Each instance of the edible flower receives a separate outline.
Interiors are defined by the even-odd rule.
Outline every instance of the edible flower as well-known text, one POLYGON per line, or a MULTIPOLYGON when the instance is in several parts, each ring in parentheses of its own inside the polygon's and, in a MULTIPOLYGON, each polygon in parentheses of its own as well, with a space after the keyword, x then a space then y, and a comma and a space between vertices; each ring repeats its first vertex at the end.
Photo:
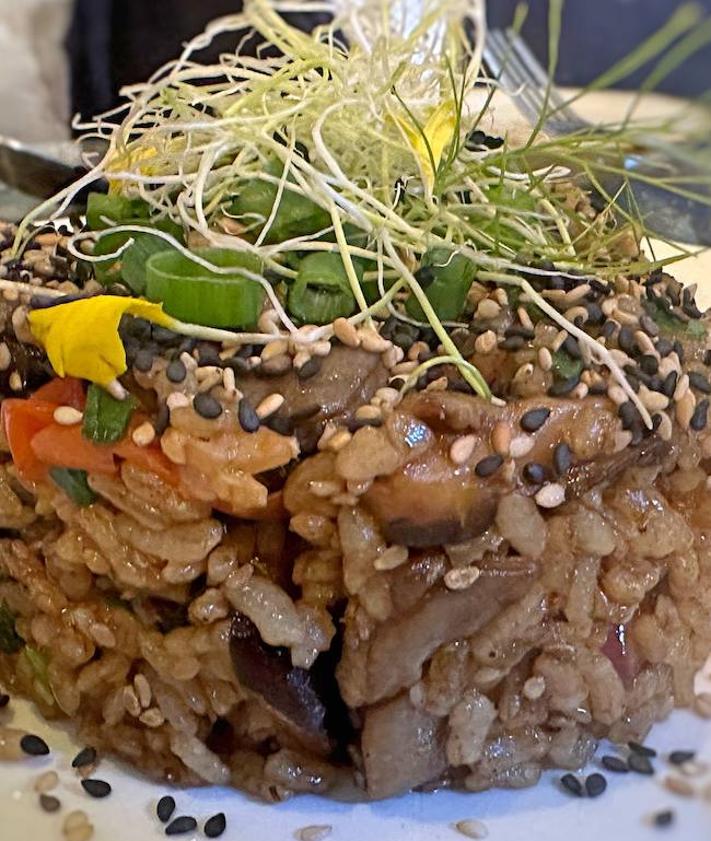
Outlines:
POLYGON ((444 151, 453 139, 456 123, 455 107, 452 101, 446 101, 437 106, 428 118, 425 124, 420 128, 404 120, 400 120, 400 124, 405 133, 418 161, 423 180, 430 192, 444 151))
POLYGON ((106 387, 127 370, 125 350, 118 331, 120 320, 125 313, 145 319, 155 324, 169 328, 175 324, 175 320, 163 312, 162 305, 139 299, 106 295, 100 295, 32 311, 28 317, 33 336, 45 348, 50 362, 59 377, 71 376, 87 380, 106 387))

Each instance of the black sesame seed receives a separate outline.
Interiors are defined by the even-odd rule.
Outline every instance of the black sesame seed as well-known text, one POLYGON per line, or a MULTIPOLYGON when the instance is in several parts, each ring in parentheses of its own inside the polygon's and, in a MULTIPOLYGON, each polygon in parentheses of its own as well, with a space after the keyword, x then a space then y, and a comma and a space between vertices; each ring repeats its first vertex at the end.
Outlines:
POLYGON ((561 442, 554 448, 553 459, 554 467, 556 474, 560 477, 565 476, 569 471, 572 465, 572 453, 569 446, 565 443, 561 442))
POLYGON ((10 701, 10 696, 4 693, 0 693, 0 709, 7 707, 10 701))
POLYGON ((652 423, 652 431, 655 432, 658 430, 662 422, 662 416, 660 413, 656 413, 651 417, 652 423))
POLYGON ((678 380, 678 373, 675 371, 671 371, 664 380, 662 387, 662 392, 667 398, 671 399, 675 392, 678 380))
POLYGON ((640 418, 631 425, 629 430, 632 434, 631 445, 636 446, 641 443, 647 433, 647 427, 642 422, 640 418))
POLYGON ((676 339, 673 344, 673 351, 677 354, 680 364, 684 364, 685 354, 684 349, 680 341, 676 339))
POLYGON ((682 308, 684 313, 688 316, 693 319, 698 319, 702 317, 703 313, 699 309, 695 301, 689 300, 683 304, 682 308))
POLYGON ((674 348, 672 342, 665 338, 660 338, 657 342, 655 346, 657 351, 661 357, 666 357, 672 352, 674 348))
POLYGON ((655 814, 652 820, 655 827, 664 828, 671 826, 673 824, 675 816, 673 810, 665 810, 655 814))
POLYGON ((31 756, 44 756, 49 754, 50 750, 48 745, 42 738, 36 735, 29 734, 22 737, 20 744, 21 749, 27 754, 31 756))
POLYGON ((644 332, 651 337, 655 337, 659 335, 659 328, 651 317, 647 313, 640 315, 639 324, 644 332))
POLYGON ((239 401, 238 414, 239 422, 243 430, 250 433, 256 432, 260 426, 260 420, 254 408, 248 400, 244 397, 239 401))
POLYGON ((216 838, 221 836, 225 832, 226 826, 226 818, 224 813, 218 813, 209 819, 205 824, 204 829, 204 833, 207 838, 216 838))
POLYGON ((207 393, 198 393, 193 400, 193 406, 197 414, 206 419, 217 419, 222 413, 222 407, 219 401, 207 393))
POLYGON ((604 380, 600 380, 595 382, 589 386, 589 394, 594 395, 600 395, 606 393, 608 388, 607 384, 604 380))
POLYGON ((484 142, 486 138, 485 132, 481 130, 475 129, 468 134, 465 140, 465 148, 470 151, 475 150, 484 145, 484 142))
POLYGON ((521 428, 525 431, 531 433, 538 431, 544 424, 550 416, 550 409, 543 407, 527 411, 521 418, 520 423, 521 428))
POLYGON ((601 332, 602 336, 609 340, 615 333, 617 329, 618 325, 612 320, 607 320, 603 325, 601 332))
POLYGON ((696 751, 686 750, 675 750, 670 753, 668 759, 669 762, 674 765, 682 765, 695 759, 696 755, 696 751))
POLYGON ((630 770, 643 775, 654 775, 654 769, 650 760, 647 756, 632 752, 629 757, 628 764, 630 770))
POLYGON ((61 803, 58 798, 48 794, 42 793, 39 798, 40 805, 43 810, 44 811, 51 814, 57 812, 61 807, 61 803))
POLYGON ((145 373, 149 372, 152 368, 154 355, 150 350, 139 350, 134 359, 134 367, 139 371, 145 373))
POLYGON ((586 778, 585 783, 585 791, 590 798, 594 798, 598 797, 604 793, 607 787, 607 782, 604 776, 598 773, 593 773, 586 778))
POLYGON ((581 351, 577 339, 569 335, 562 344, 562 349, 575 359, 581 358, 581 351))
POLYGON ((630 327, 625 325, 626 326, 621 327, 618 336, 618 344, 621 350, 631 355, 635 352, 637 348, 633 332, 630 327))
POLYGON ((709 366, 711 366, 711 349, 705 351, 703 359, 704 365, 709 366))
POLYGON ((167 366, 166 373, 167 378, 170 382, 179 383, 184 381, 187 375, 187 370, 183 362, 179 359, 173 361, 167 366))
POLYGON ((160 344, 165 345, 170 345, 182 341, 183 337, 174 332, 173 331, 158 325, 153 325, 151 332, 153 339, 160 344))
POLYGON ((655 355, 648 354, 644 354, 639 361, 641 370, 646 374, 651 375, 656 375, 659 369, 659 363, 655 355))
POLYGON ((629 768, 626 762, 619 757, 610 755, 603 756, 601 761, 604 768, 614 773, 629 773, 629 768))
POLYGON ((588 315, 588 323, 592 325, 597 325, 603 322, 605 317, 601 308, 597 303, 589 303, 585 305, 588 315))
POLYGON ((194 831, 197 827, 197 821, 192 816, 181 816, 172 821, 165 829, 165 834, 168 836, 173 836, 183 834, 194 831))
POLYGON ((98 799, 102 799, 108 797, 112 791, 111 785, 107 782, 99 779, 88 778, 81 780, 81 784, 85 791, 92 797, 98 799))
POLYGON ((485 478, 491 476, 502 466, 504 460, 502 456, 498 454, 493 454, 480 460, 475 467, 475 472, 478 477, 485 478))
POLYGON ((320 357, 310 357, 297 371, 297 375, 300 380, 306 380, 316 375, 320 371, 322 363, 320 357))
POLYGON ((523 348, 526 342, 524 338, 520 336, 514 335, 505 339, 499 343, 499 348, 506 351, 517 351, 523 348))
POLYGON ((159 800, 156 809, 157 818, 166 825, 174 813, 176 808, 176 803, 174 798, 170 795, 166 795, 159 800))
POLYGON ((528 462, 523 469, 523 476, 526 481, 532 484, 537 485, 543 484, 548 476, 544 466, 535 462, 528 462))
POLYGON ((697 432, 702 431, 706 427, 708 420, 709 400, 705 399, 698 404, 694 412, 690 421, 690 425, 691 429, 697 432))
POLYGON ((86 747, 77 754, 71 763, 73 768, 80 768, 92 765, 97 761, 97 752, 95 748, 91 747, 86 747))
POLYGON ((222 362, 224 368, 229 368, 237 374, 241 374, 246 373, 250 370, 250 366, 247 360, 239 356, 234 356, 222 362))
POLYGON ((620 406, 618 410, 618 415, 622 421, 623 429, 630 430, 639 419, 639 413, 636 407, 632 401, 627 401, 620 406))
POLYGON ((513 324, 506 330, 504 334, 506 338, 515 337, 520 337, 526 340, 530 340, 534 338, 535 334, 535 331, 520 324, 513 324))
POLYGON ((164 400, 159 404, 157 413, 153 423, 154 428, 157 436, 162 435, 166 430, 170 421, 170 410, 164 400))
POLYGON ((693 371, 688 374, 690 386, 704 394, 711 394, 711 384, 708 379, 698 372, 693 371))
POLYGON ((504 144, 504 139, 500 137, 486 136, 484 141, 484 145, 491 150, 495 150, 501 148, 504 144))
POLYGON ((548 390, 548 394, 551 396, 558 397, 567 395, 579 384, 580 378, 579 373, 566 379, 556 381, 548 390))
POLYGON ((661 377, 657 376, 653 376, 646 379, 646 384, 649 389, 661 393, 664 385, 664 382, 661 377))
POLYGON ((199 347, 198 356, 198 365, 202 367, 207 366, 215 366, 219 367, 222 365, 222 361, 216 348, 211 345, 203 345, 199 347))
POLYGON ((574 796, 578 797, 582 797, 584 791, 581 783, 575 775, 569 773, 564 775, 560 779, 560 783, 563 789, 574 796))

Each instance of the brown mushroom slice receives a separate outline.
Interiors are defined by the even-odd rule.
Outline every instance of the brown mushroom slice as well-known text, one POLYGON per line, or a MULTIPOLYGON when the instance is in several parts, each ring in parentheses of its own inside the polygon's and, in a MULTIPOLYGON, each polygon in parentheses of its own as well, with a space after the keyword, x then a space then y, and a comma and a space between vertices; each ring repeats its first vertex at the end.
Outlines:
POLYGON ((438 779, 447 768, 446 745, 447 732, 446 719, 439 719, 413 707, 406 692, 391 701, 371 708, 366 711, 361 743, 367 793, 373 799, 384 799, 404 793, 416 787, 438 779))
POLYGON ((315 685, 312 674, 307 670, 292 666, 288 649, 270 647, 262 641, 255 625, 245 616, 238 613, 233 620, 230 636, 230 651, 234 670, 241 685, 261 698, 276 718, 305 749, 318 756, 329 756, 334 747, 326 726, 327 708, 315 685))
POLYGON ((451 591, 441 584, 435 586, 405 614, 378 626, 367 641, 358 642, 358 638, 346 636, 342 658, 337 673, 342 696, 351 708, 369 705, 393 696, 416 683, 421 677, 424 664, 441 646, 474 635, 499 614, 505 607, 523 597, 537 576, 537 567, 529 561, 521 561, 520 566, 503 573, 484 572, 468 589, 451 591))

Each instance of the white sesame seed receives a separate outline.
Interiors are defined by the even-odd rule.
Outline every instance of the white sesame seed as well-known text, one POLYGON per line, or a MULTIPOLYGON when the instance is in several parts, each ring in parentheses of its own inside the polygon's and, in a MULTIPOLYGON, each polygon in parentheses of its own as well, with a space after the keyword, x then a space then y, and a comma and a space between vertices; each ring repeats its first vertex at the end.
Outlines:
POLYGON ((394 545, 387 548, 375 559, 374 564, 375 569, 379 571, 386 571, 394 569, 400 566, 408 560, 409 555, 407 547, 398 545, 394 545))
MULTIPOLYGON (((179 358, 188 372, 195 371, 198 367, 198 362, 191 354, 186 351, 181 353, 179 358)), ((228 350, 228 355, 231 356, 233 352, 232 350, 228 350)))
POLYGON ((311 358, 311 353, 307 350, 304 349, 297 351, 293 359, 293 364, 294 368, 299 369, 308 362, 309 362, 311 358))
POLYGON ((128 393, 126 390, 116 378, 109 383, 107 387, 107 391, 116 399, 122 401, 128 399, 128 393))
POLYGON ((22 379, 17 371, 13 371, 10 375, 9 380, 9 385, 12 391, 18 392, 23 389, 23 384, 22 379))
POLYGON ((144 709, 149 707, 152 697, 152 691, 149 683, 146 677, 141 673, 137 673, 134 678, 134 686, 141 705, 144 709))
MULTIPOLYGON (((223 375, 222 369, 217 368, 213 368, 207 375, 203 375, 199 380, 198 385, 198 392, 203 393, 208 392, 217 385, 222 383, 223 375)), ((202 369, 198 368, 196 373, 199 374, 202 369)))
POLYGON ((545 678, 539 675, 528 678, 523 685, 523 695, 530 700, 537 700, 541 698, 545 692, 546 688, 545 678))
POLYGON ((334 481, 313 481, 309 482, 309 492, 319 498, 327 498, 337 493, 341 492, 342 488, 341 483, 334 481))
POLYGON ((145 421, 134 430, 131 436, 133 443, 140 447, 145 447, 151 444, 155 440, 156 434, 154 426, 150 422, 145 421))
POLYGON ((237 394, 235 373, 233 369, 229 368, 224 368, 222 374, 222 385, 229 400, 230 399, 235 398, 237 394))
POLYGON ((557 334, 555 338, 551 344, 551 350, 556 353, 562 346, 568 337, 567 330, 561 329, 557 334))
POLYGON ((683 374, 679 379, 677 383, 676 388, 673 395, 673 400, 676 402, 680 400, 687 392, 689 389, 690 380, 687 374, 683 374))
POLYGON ((661 421, 657 431, 663 441, 670 441, 673 433, 673 427, 671 419, 665 412, 660 412, 661 421))
POLYGON ((677 421, 682 428, 686 430, 688 428, 696 406, 696 400, 692 390, 687 390, 685 394, 676 402, 675 409, 675 413, 677 421))
POLYGON ((509 454, 509 450, 511 442, 511 427, 506 423, 502 421, 497 423, 492 431, 491 438, 492 446, 496 453, 505 457, 509 454))
POLYGON ((294 837, 297 841, 324 841, 332 832, 332 827, 328 825, 314 825, 301 828, 295 832, 294 837))
POLYGON ((571 397, 574 399, 583 400, 587 396, 589 392, 589 388, 587 384, 580 382, 575 387, 571 392, 571 397))
POLYGON ((533 437, 528 435, 519 435, 512 439, 509 449, 509 455, 514 459, 522 457, 526 455, 533 449, 535 441, 533 437))
POLYGON ((616 302, 614 298, 608 298, 601 303, 601 309, 604 315, 608 318, 612 315, 616 307, 616 302))
POLYGON ((55 422, 62 426, 74 426, 82 422, 83 418, 83 413, 71 406, 58 406, 53 413, 53 418, 55 422))
POLYGON ((520 306, 517 310, 517 314, 520 322, 523 327, 528 330, 533 330, 534 326, 529 314, 525 307, 520 306))
POLYGON ((622 451, 630 445, 633 439, 633 436, 631 432, 624 430, 618 430, 615 434, 614 452, 617 453, 622 451))
POLYGON ((635 314, 627 312, 618 308, 613 311, 613 317, 621 324, 627 326, 635 326, 638 322, 638 318, 635 314))
POLYGON ((539 507, 546 508, 555 508, 562 504, 565 500, 565 488, 558 483, 550 483, 542 487, 535 495, 535 500, 539 507))
POLYGON ((36 778, 33 786, 35 791, 39 793, 46 793, 56 788, 59 782, 58 774, 54 771, 47 771, 36 778))
POLYGON ((607 393, 609 398, 618 406, 622 405, 628 401, 629 399, 626 393, 622 387, 616 384, 611 384, 608 388, 607 393))
POLYGON ((418 362, 414 360, 410 361, 404 361, 396 365, 392 368, 390 373, 394 376, 404 375, 408 375, 414 371, 418 366, 418 362))
POLYGON ((502 287, 497 287, 492 294, 494 299, 498 302, 501 307, 506 307, 508 304, 508 296, 506 290, 502 287))
POLYGON ((79 826, 85 825, 89 822, 88 815, 84 812, 80 810, 75 810, 68 814, 64 820, 62 828, 64 833, 66 833, 79 826))
POLYGON ((405 354, 403 348, 396 345, 393 345, 382 354, 382 360, 384 365, 388 370, 393 368, 404 359, 405 354))
POLYGON ((153 707, 142 713, 138 718, 139 721, 150 728, 156 728, 162 726, 165 722, 165 717, 161 711, 157 708, 153 707))
POLYGON ((326 448, 334 452, 338 452, 349 443, 352 438, 352 434, 346 429, 340 429, 327 440, 326 448))
POLYGON ((639 390, 639 397, 644 406, 650 413, 654 413, 665 410, 669 405, 669 399, 664 395, 659 392, 653 391, 649 389, 642 383, 639 390))
POLYGON ((358 421, 368 421, 379 420, 383 417, 379 407, 372 405, 363 405, 356 410, 355 415, 355 419, 358 421))
POLYGON ((571 307, 586 296, 591 290, 590 284, 584 283, 574 288, 566 293, 564 300, 566 307, 571 307))
POLYGON ((12 360, 11 354, 7 344, 3 341, 0 345, 0 371, 6 371, 10 367, 12 360))
POLYGON ((564 312, 564 317, 572 323, 576 321, 576 319, 580 319, 584 322, 588 322, 589 314, 586 308, 582 306, 574 306, 564 312))
POLYGON ((357 348, 360 344, 360 337, 354 325, 344 318, 339 318, 334 321, 333 326, 334 334, 338 340, 348 347, 357 348))
POLYGON ((631 359, 625 352, 617 348, 613 348, 608 351, 614 360, 620 367, 624 368, 625 365, 632 363, 631 359))
POLYGON ((186 407, 190 405, 190 400, 186 395, 181 392, 172 392, 168 397, 166 401, 167 406, 171 411, 175 409, 186 407))
POLYGON ((711 719, 711 693, 705 692, 696 696, 694 704, 694 709, 698 715, 704 718, 711 719))
POLYGON ((425 390, 429 392, 436 391, 446 391, 448 387, 449 383, 447 376, 443 375, 435 380, 428 384, 425 390))
POLYGON ((500 314, 501 310, 500 304, 490 298, 481 300, 477 307, 476 317, 482 319, 491 319, 495 318, 500 314))
POLYGON ((669 775, 663 781, 664 787, 671 792, 680 796, 687 797, 694 797, 696 793, 696 789, 689 781, 676 776, 669 775))
POLYGON ((328 356, 331 350, 331 343, 328 341, 320 341, 313 343, 310 347, 312 354, 318 357, 324 357, 328 356))
POLYGON ((552 369, 553 363, 552 355, 549 349, 545 347, 540 347, 538 351, 538 361, 539 365, 543 371, 549 371, 552 369))
POLYGON ((272 341, 267 344, 262 351, 261 356, 261 361, 266 362, 272 359, 287 353, 288 349, 288 341, 281 339, 272 341))
POLYGON ((468 461, 471 457, 474 451, 477 440, 475 435, 466 435, 458 438, 452 443, 449 453, 450 460, 455 464, 461 465, 468 461))
POLYGON ((418 341, 413 343, 408 351, 407 356, 408 360, 413 361, 413 360, 418 361, 420 354, 427 352, 429 350, 429 346, 424 341, 418 341))
POLYGON ((658 360, 659 355, 650 336, 642 330, 637 330, 634 334, 635 340, 644 354, 655 356, 658 360))
POLYGON ((256 414, 262 420, 270 416, 279 410, 286 400, 283 395, 277 393, 273 393, 262 400, 256 408, 256 414))
POLYGON ((481 570, 475 566, 459 568, 450 570, 445 574, 444 579, 445 586, 450 590, 454 591, 465 590, 472 586, 481 575, 481 570))
POLYGON ((390 404, 396 403, 400 398, 400 394, 398 390, 390 387, 384 387, 377 390, 375 396, 379 398, 383 403, 390 404))
POLYGON ((534 365, 529 362, 520 366, 515 373, 513 377, 513 382, 520 382, 528 378, 533 374, 534 370, 534 365))
POLYGON ((278 313, 273 309, 266 309, 260 316, 258 320, 258 328, 260 332, 266 333, 274 335, 278 335, 280 331, 280 321, 278 313))
POLYGON ((476 352, 485 355, 491 352, 496 348, 497 342, 497 337, 495 332, 491 330, 487 330, 476 338, 474 346, 476 352))
POLYGON ((393 343, 378 334, 375 330, 368 328, 364 328, 359 331, 361 345, 364 350, 373 353, 381 353, 387 350, 393 343))
POLYGON ((455 830, 465 837, 479 841, 488 837, 489 834, 488 829, 484 823, 478 820, 472 819, 458 821, 454 826, 455 830))

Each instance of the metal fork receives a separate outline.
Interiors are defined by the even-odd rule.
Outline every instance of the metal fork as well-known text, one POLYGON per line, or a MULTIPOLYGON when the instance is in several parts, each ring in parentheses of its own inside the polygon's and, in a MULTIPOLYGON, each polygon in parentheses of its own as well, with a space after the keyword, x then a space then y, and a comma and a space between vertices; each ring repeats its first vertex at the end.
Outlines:
POLYGON ((513 30, 492 29, 488 32, 484 50, 484 60, 492 76, 503 85, 522 114, 534 125, 539 120, 541 113, 545 113, 544 129, 547 133, 560 135, 588 129, 592 125, 582 118, 567 104, 563 95, 553 84, 549 84, 548 74, 521 36, 513 30))

